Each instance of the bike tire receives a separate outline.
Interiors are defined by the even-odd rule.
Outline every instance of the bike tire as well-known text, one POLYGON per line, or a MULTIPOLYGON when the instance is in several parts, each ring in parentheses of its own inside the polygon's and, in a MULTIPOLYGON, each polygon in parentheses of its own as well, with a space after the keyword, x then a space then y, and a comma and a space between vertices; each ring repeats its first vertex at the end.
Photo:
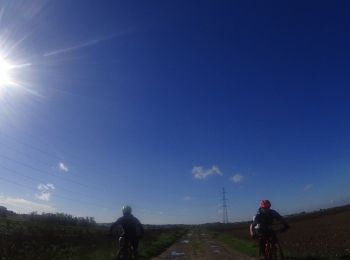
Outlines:
POLYGON ((117 256, 117 260, 131 260, 132 258, 130 255, 126 254, 120 254, 118 255, 117 256))
POLYGON ((268 260, 284 260, 284 257, 282 249, 280 245, 281 244, 275 243, 277 244, 272 244, 271 242, 267 242, 265 245, 264 254, 265 259, 268 260))
POLYGON ((265 242, 264 252, 264 256, 266 260, 273 260, 273 249, 272 244, 268 241, 265 242))
POLYGON ((118 250, 116 259, 119 260, 130 260, 134 259, 133 255, 133 250, 131 246, 130 241, 128 240, 124 237, 120 237, 119 242, 119 250, 118 250))
POLYGON ((278 243, 275 244, 276 260, 284 260, 284 256, 282 248, 280 244, 278 243))

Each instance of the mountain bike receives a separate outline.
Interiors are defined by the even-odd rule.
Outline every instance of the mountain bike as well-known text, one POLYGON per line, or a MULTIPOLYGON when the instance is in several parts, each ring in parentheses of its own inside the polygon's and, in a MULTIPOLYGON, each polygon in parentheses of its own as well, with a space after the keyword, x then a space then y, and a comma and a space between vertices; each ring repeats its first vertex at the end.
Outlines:
POLYGON ((278 240, 276 234, 276 232, 282 232, 286 231, 282 229, 280 230, 275 231, 271 229, 261 235, 259 239, 261 239, 260 243, 262 243, 263 247, 263 252, 261 252, 260 253, 260 257, 264 256, 265 260, 284 260, 284 256, 283 251, 281 245, 278 240))
POLYGON ((130 240, 123 236, 120 236, 119 239, 119 249, 117 253, 117 260, 128 260, 135 259, 135 256, 133 247, 130 240))

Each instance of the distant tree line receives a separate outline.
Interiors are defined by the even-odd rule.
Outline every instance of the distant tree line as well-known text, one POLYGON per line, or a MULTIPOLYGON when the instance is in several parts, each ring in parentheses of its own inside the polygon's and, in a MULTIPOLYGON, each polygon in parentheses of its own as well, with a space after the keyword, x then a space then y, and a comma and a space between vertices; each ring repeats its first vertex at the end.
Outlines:
POLYGON ((32 221, 51 224, 55 224, 69 226, 95 226, 97 221, 92 217, 76 217, 69 214, 63 213, 46 213, 38 214, 37 212, 33 212, 29 214, 19 214, 12 211, 7 210, 7 208, 3 206, 0 206, 0 218, 7 218, 12 219, 32 221))

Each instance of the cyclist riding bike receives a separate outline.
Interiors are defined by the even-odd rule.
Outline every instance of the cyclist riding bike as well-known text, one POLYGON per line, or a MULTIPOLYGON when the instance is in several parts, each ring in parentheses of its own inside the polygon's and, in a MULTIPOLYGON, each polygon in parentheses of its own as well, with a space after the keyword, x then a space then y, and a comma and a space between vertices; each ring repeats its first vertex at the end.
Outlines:
MULTIPOLYGON (((117 221, 112 224, 110 228, 110 233, 112 234, 114 229, 118 226, 122 227, 123 232, 119 239, 119 244, 125 245, 128 242, 130 242, 134 256, 135 259, 137 259, 138 251, 138 247, 139 239, 143 238, 144 233, 144 229, 142 225, 138 219, 131 214, 132 210, 130 206, 126 205, 121 208, 123 209, 122 210, 123 216, 118 219, 117 220, 117 221)), ((122 249, 121 247, 118 252, 118 256, 122 249)))
POLYGON ((259 251, 260 259, 266 259, 263 257, 264 253, 264 241, 261 237, 272 237, 273 241, 277 243, 277 239, 272 227, 274 220, 276 220, 283 224, 284 227, 280 230, 283 232, 287 230, 290 226, 280 214, 276 211, 271 208, 271 204, 269 200, 261 200, 258 211, 256 215, 254 216, 252 224, 250 226, 250 234, 252 238, 259 238, 259 251))

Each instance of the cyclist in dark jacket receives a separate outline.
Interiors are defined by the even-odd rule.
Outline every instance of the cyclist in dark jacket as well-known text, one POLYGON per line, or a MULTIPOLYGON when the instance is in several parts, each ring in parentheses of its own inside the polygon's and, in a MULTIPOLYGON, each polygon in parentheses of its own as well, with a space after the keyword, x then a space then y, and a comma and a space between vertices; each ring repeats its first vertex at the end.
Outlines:
MULTIPOLYGON (((264 235, 272 236, 275 241, 276 237, 272 229, 272 225, 275 219, 284 225, 282 231, 287 230, 290 226, 280 214, 276 211, 271 208, 271 204, 269 200, 261 200, 258 211, 256 215, 254 216, 252 224, 250 226, 250 234, 252 238, 259 238, 259 254, 263 256, 264 247, 263 240, 260 238, 264 235)), ((265 258, 260 258, 263 259, 265 258)))
POLYGON ((127 239, 131 243, 134 252, 135 258, 137 258, 138 244, 140 239, 143 237, 144 233, 144 229, 142 225, 138 219, 131 214, 132 210, 130 206, 127 205, 122 207, 123 216, 118 219, 117 220, 117 221, 112 224, 110 228, 110 233, 112 233, 114 229, 118 226, 122 226, 123 233, 120 237, 127 239))

